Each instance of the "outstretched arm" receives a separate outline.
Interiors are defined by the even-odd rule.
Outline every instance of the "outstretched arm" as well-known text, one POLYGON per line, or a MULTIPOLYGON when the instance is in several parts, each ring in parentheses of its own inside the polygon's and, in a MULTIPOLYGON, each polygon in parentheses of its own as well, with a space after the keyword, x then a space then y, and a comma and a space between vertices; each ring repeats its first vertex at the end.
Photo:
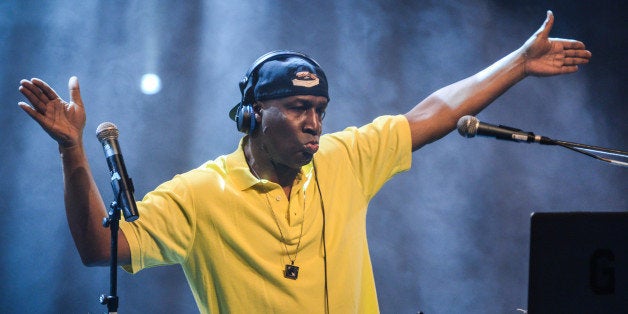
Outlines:
MULTIPOLYGON (((18 105, 30 116, 58 143, 62 161, 64 178, 64 195, 67 220, 76 246, 84 264, 91 266, 108 264, 110 256, 110 232, 102 226, 102 220, 106 215, 106 211, 103 201, 93 178, 83 146, 82 137, 86 118, 77 78, 72 76, 69 81, 70 99, 69 103, 60 98, 50 86, 40 79, 24 80, 20 82, 19 90, 29 101, 31 105, 21 101, 18 105)), ((130 251, 124 234, 120 231, 119 238, 118 259, 120 264, 130 264, 130 251)))
POLYGON ((540 28, 521 47, 485 69, 472 76, 442 88, 432 94, 422 101, 405 115, 410 124, 413 146, 413 151, 443 137, 454 129, 459 118, 465 115, 474 115, 478 113, 507 90, 527 76, 549 76, 576 72, 579 64, 587 64, 592 54, 585 49, 585 45, 580 41, 556 38, 550 38, 549 34, 554 22, 552 11, 548 11, 546 20, 540 28))

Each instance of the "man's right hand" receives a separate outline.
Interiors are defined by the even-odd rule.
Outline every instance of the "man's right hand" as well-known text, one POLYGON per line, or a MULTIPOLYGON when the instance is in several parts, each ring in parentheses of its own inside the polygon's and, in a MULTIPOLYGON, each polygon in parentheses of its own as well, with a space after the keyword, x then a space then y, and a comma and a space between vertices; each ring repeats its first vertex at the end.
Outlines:
MULTIPOLYGON (((19 90, 29 101, 30 105, 24 102, 19 102, 19 106, 37 122, 59 145, 64 175, 64 197, 68 224, 76 246, 84 264, 90 266, 108 265, 110 260, 110 231, 102 227, 102 220, 107 214, 105 206, 90 169, 82 143, 82 138, 86 117, 77 78, 71 77, 68 84, 70 95, 70 102, 65 101, 46 83, 39 79, 21 80, 19 90)), ((118 235, 118 261, 121 265, 130 264, 130 250, 124 234, 120 231, 118 235)))
POLYGON ((83 104, 80 93, 78 79, 74 76, 69 79, 68 87, 70 94, 70 101, 69 103, 60 98, 58 94, 45 82, 36 78, 20 81, 19 91, 28 99, 30 105, 24 102, 19 102, 18 105, 37 122, 52 138, 58 142, 60 148, 70 148, 82 144, 82 135, 85 125, 86 117, 83 104))

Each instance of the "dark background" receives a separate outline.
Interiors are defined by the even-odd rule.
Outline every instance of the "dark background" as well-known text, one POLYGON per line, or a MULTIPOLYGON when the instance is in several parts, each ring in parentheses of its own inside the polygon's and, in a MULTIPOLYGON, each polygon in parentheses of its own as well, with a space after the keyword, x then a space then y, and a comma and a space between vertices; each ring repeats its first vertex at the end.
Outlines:
MULTIPOLYGON (((581 39, 593 53, 593 60, 576 74, 547 78, 526 78, 477 117, 482 121, 517 127, 561 140, 627 150, 626 65, 626 5, 620 1, 400 1, 6 1, 0 3, 0 177, 0 253, 0 307, 3 313, 95 313, 107 311, 98 301, 98 295, 109 291, 108 268, 83 267, 68 230, 64 212, 61 166, 56 145, 16 104, 23 99, 17 89, 20 78, 42 77, 66 99, 68 77, 78 75, 88 117, 84 141, 96 179, 106 203, 112 199, 102 147, 94 135, 97 125, 107 120, 117 124, 128 172, 134 179, 137 199, 170 177, 234 150, 240 137, 226 111, 240 99, 237 83, 255 58, 274 49, 293 49, 307 53, 320 62, 329 77, 331 100, 325 124, 326 133, 366 123, 379 115, 404 113, 436 89, 475 73, 521 45, 543 22, 547 8, 557 16, 552 36, 581 39), (160 74, 164 86, 159 94, 143 95, 139 88, 140 76, 149 70, 160 74)), ((485 138, 464 139, 455 132, 413 154, 413 168, 391 180, 371 203, 368 219, 368 235, 382 313, 513 313, 526 308, 530 214, 535 211, 624 211, 628 209, 628 168, 616 167, 561 148, 498 141, 485 138)), ((135 275, 119 272, 120 313, 191 313, 198 312, 179 266, 148 269, 135 275)))

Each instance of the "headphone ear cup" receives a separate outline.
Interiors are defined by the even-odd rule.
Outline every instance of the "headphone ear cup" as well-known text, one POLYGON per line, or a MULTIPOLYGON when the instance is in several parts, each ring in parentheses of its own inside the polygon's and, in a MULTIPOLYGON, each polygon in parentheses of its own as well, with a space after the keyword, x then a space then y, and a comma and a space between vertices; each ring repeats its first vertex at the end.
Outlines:
POLYGON ((242 132, 246 134, 251 134, 256 126, 256 122, 254 110, 251 105, 244 105, 239 107, 235 117, 238 131, 242 132))
POLYGON ((244 76, 239 83, 239 87, 242 94, 243 93, 245 88, 248 83, 248 77, 246 76, 244 76))
POLYGON ((240 104, 237 108, 235 119, 238 131, 247 134, 251 134, 256 126, 255 112, 251 104, 255 102, 254 95, 254 90, 257 79, 255 77, 260 67, 265 63, 272 60, 276 60, 281 58, 295 56, 303 59, 311 63, 316 66, 320 67, 320 65, 313 59, 299 52, 287 50, 278 50, 266 54, 257 59, 249 69, 239 83, 239 86, 242 96, 240 104), (249 105, 243 105, 247 103, 249 105))

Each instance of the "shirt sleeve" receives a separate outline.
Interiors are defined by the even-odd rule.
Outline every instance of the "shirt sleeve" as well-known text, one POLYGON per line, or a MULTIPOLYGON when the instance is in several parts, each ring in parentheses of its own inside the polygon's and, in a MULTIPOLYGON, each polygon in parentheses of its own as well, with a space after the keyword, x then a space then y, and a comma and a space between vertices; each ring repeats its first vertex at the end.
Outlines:
POLYGON ((140 217, 131 223, 121 222, 120 227, 129 244, 131 255, 131 265, 122 266, 128 272, 135 273, 145 268, 162 265, 181 263, 187 256, 187 250, 191 247, 195 225, 195 218, 194 203, 184 177, 179 175, 171 180, 162 184, 153 191, 148 193, 137 205, 140 217))
POLYGON ((403 115, 383 116, 377 118, 372 122, 361 127, 350 127, 340 132, 330 134, 326 139, 333 143, 332 147, 341 151, 341 158, 346 158, 351 166, 354 175, 360 183, 366 196, 370 199, 391 177, 400 172, 406 171, 411 167, 412 156, 411 137, 409 123, 403 115))

